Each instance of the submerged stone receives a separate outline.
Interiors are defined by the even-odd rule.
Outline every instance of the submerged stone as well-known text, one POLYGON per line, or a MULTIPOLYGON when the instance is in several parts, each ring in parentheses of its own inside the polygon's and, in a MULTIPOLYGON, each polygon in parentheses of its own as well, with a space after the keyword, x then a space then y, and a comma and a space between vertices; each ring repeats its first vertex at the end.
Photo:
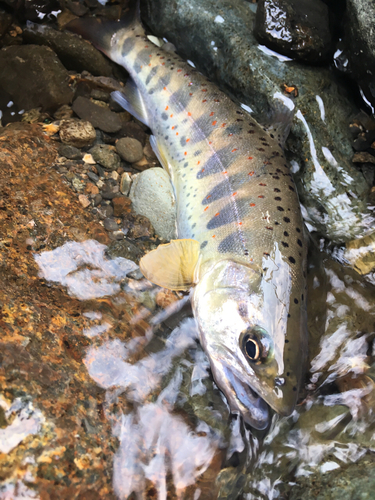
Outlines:
POLYGON ((258 40, 269 48, 287 56, 311 63, 315 63, 327 59, 332 49, 328 10, 327 5, 320 0, 258 0, 254 33, 258 40))

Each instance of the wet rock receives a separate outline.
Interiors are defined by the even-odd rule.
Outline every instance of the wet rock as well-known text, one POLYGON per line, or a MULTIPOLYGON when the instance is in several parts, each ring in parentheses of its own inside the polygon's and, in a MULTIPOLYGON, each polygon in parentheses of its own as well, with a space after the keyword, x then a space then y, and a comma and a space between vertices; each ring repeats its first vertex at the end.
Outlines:
POLYGON ((132 164, 132 167, 139 171, 143 171, 151 168, 155 166, 151 164, 150 164, 148 160, 144 155, 141 160, 136 162, 132 164))
POLYGON ((96 162, 101 164, 105 168, 109 170, 116 170, 120 165, 120 158, 115 151, 113 146, 97 144, 89 150, 90 153, 93 157, 96 162))
POLYGON ((352 159, 353 163, 370 163, 375 164, 375 156, 367 152, 358 152, 360 153, 355 153, 355 154, 352 159))
POLYGON ((356 464, 349 464, 345 467, 339 467, 333 471, 316 473, 303 478, 299 478, 297 482, 293 487, 289 499, 292 500, 298 500, 302 498, 305 500, 334 500, 369 499, 373 498, 375 486, 375 465, 373 456, 371 455, 365 457, 356 464))
POLYGON ((87 196, 80 194, 78 197, 79 201, 83 207, 83 208, 87 208, 90 204, 90 201, 87 196))
POLYGON ((58 31, 47 25, 41 25, 29 22, 23 32, 24 41, 29 44, 48 46, 56 53, 60 60, 67 69, 79 72, 86 70, 94 75, 110 77, 112 74, 112 64, 91 44, 79 37, 67 31, 58 31))
POLYGON ((99 217, 99 218, 103 220, 112 216, 113 214, 113 207, 110 205, 103 205, 101 206, 96 208, 96 212, 95 212, 99 217))
POLYGON ((113 204, 114 212, 113 212, 115 217, 120 217, 125 213, 127 213, 131 211, 131 199, 125 196, 119 196, 114 198, 113 198, 112 202, 113 204))
POLYGON ((89 99, 81 96, 79 96, 74 102, 72 106, 73 111, 82 119, 89 121, 94 127, 108 133, 114 133, 120 130, 122 126, 122 122, 115 112, 111 112, 109 108, 102 106, 96 104, 89 99))
POLYGON ((142 144, 136 139, 129 137, 119 139, 116 143, 116 149, 121 158, 129 163, 133 163, 137 162, 142 159, 143 155, 143 151, 142 144))
POLYGON ((125 238, 124 240, 120 241, 116 241, 110 244, 106 252, 109 257, 113 259, 117 257, 122 257, 133 261, 138 264, 142 254, 140 250, 135 244, 125 238))
POLYGON ((128 121, 130 122, 123 123, 122 127, 121 132, 120 132, 122 136, 129 137, 136 139, 144 146, 146 141, 146 134, 142 128, 136 123, 132 121, 128 121))
POLYGON ((156 234, 167 240, 169 240, 176 237, 176 208, 172 185, 168 174, 162 168, 152 168, 137 175, 133 182, 129 196, 133 204, 133 208, 135 212, 148 218, 155 230, 156 234))
POLYGON ((79 148, 82 147, 89 146, 95 141, 96 137, 95 129, 90 122, 84 121, 75 120, 65 120, 61 123, 59 133, 61 141, 65 144, 71 146, 79 148))
POLYGON ((143 237, 149 238, 154 235, 154 229, 150 221, 147 217, 138 214, 132 213, 123 213, 123 223, 122 228, 127 231, 127 235, 131 238, 135 239, 143 237))
POLYGON ((120 183, 120 189, 121 193, 125 195, 126 197, 129 193, 131 184, 132 181, 129 172, 123 172, 121 176, 120 183))
POLYGON ((89 171, 87 173, 88 178, 94 182, 95 182, 95 183, 99 181, 99 176, 94 173, 95 172, 89 171))
POLYGON ((83 181, 79 179, 76 177, 75 177, 71 180, 73 188, 77 191, 82 191, 84 189, 84 185, 83 181))
POLYGON ((258 40, 269 48, 287 56, 311 63, 316 63, 329 57, 331 50, 331 35, 329 27, 329 18, 327 5, 320 0, 258 0, 254 31, 254 33, 258 40))
POLYGON ((102 197, 100 194, 96 194, 93 199, 94 205, 94 207, 96 207, 101 203, 103 198, 102 197))
POLYGON ((86 185, 85 190, 86 193, 93 195, 95 195, 99 194, 99 189, 97 186, 90 182, 89 181, 86 185))
POLYGON ((375 75, 373 70, 375 66, 375 39, 374 35, 375 15, 375 3, 364 0, 347 0, 346 5, 345 22, 343 42, 343 50, 349 64, 344 68, 357 81, 367 97, 375 107, 375 75))
POLYGON ((4 35, 7 31, 11 24, 13 19, 12 15, 6 12, 2 9, 0 9, 0 40, 4 35))
POLYGON ((181 56, 194 62, 198 70, 219 82, 220 87, 254 110, 253 116, 261 122, 278 101, 274 96, 293 89, 296 112, 287 144, 289 160, 293 167, 301 201, 306 209, 306 217, 318 233, 334 241, 346 241, 364 234, 371 223, 373 216, 367 205, 369 187, 364 177, 352 164, 352 138, 348 128, 350 115, 359 112, 345 95, 346 91, 334 78, 333 74, 325 68, 312 68, 294 61, 286 62, 264 51, 252 34, 254 15, 247 2, 235 3, 225 0, 192 1, 176 0, 173 10, 167 0, 147 1, 147 8, 143 12, 147 24, 157 36, 165 37, 175 44, 181 56))
POLYGON ((118 224, 114 219, 110 218, 105 218, 104 221, 104 226, 106 230, 111 231, 117 231, 119 228, 118 224))
POLYGON ((63 105, 55 112, 53 116, 57 120, 71 119, 73 116, 73 112, 70 105, 63 105))
POLYGON ((66 158, 74 160, 78 160, 82 159, 82 155, 81 151, 77 148, 73 146, 70 146, 66 144, 63 144, 59 146, 58 151, 60 155, 66 158))
POLYGON ((0 50, 0 75, 1 89, 9 94, 12 100, 20 110, 28 110, 39 107, 44 111, 55 111, 60 105, 71 103, 74 93, 69 84, 69 74, 55 54, 50 48, 32 45, 6 47, 0 50))

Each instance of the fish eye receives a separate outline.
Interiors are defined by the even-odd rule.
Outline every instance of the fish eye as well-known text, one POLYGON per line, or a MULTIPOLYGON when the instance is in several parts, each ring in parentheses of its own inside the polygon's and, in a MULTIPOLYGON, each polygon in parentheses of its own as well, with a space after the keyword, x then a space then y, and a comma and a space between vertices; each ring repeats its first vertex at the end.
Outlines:
POLYGON ((269 336, 263 329, 257 327, 253 328, 250 328, 243 332, 242 341, 242 349, 244 353, 246 358, 251 362, 257 363, 261 362, 265 362, 270 356, 272 349, 272 342, 269 336))
POLYGON ((258 341, 254 338, 247 337, 244 343, 244 349, 247 356, 251 361, 256 361, 259 359, 260 355, 260 350, 258 341))

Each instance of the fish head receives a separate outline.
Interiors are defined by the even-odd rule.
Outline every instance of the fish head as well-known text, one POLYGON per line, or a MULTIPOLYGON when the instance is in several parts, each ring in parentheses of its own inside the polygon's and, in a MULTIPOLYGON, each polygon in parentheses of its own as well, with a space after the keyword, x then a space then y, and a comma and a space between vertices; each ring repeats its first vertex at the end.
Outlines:
POLYGON ((279 283, 276 270, 272 275, 262 269, 227 260, 219 262, 203 275, 193 293, 193 311, 198 324, 201 343, 210 361, 212 373, 217 384, 228 400, 232 413, 241 414, 246 423, 257 429, 266 429, 270 420, 269 406, 278 413, 285 416, 290 415, 294 409, 303 372, 303 360, 306 355, 306 347, 304 326, 306 322, 303 312, 295 310, 291 313, 291 299, 293 288, 288 276, 279 283))

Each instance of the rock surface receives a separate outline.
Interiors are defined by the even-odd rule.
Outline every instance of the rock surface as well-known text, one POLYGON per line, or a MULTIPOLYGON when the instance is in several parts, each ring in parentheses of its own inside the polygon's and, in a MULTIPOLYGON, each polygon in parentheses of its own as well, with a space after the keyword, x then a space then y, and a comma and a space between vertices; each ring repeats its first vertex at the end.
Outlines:
POLYGON ((143 151, 142 144, 136 139, 129 137, 119 139, 116 143, 116 149, 121 158, 126 161, 130 163, 134 163, 140 161, 143 156, 143 151))
POLYGON ((311 63, 316 63, 328 58, 332 49, 332 43, 329 25, 329 15, 327 5, 320 0, 258 0, 254 32, 258 40, 269 48, 287 56, 311 63))
POLYGON ((345 90, 335 81, 331 72, 324 68, 311 68, 293 61, 285 62, 264 51, 255 40, 252 31, 255 14, 247 2, 220 0, 190 1, 176 0, 173 10, 167 0, 148 1, 144 12, 145 20, 156 35, 166 38, 176 46, 181 56, 194 62, 200 71, 216 81, 226 91, 236 97, 254 110, 254 115, 259 121, 267 115, 275 102, 275 96, 284 90, 298 95, 293 99, 297 110, 292 126, 292 132, 287 143, 289 159, 292 163, 302 202, 307 210, 306 217, 319 233, 334 241, 348 240, 363 234, 372 220, 366 203, 369 187, 362 174, 356 170, 351 162, 352 151, 350 134, 348 129, 349 117, 357 111, 345 96, 345 90))
POLYGON ((96 162, 100 163, 104 167, 109 170, 116 170, 120 165, 120 158, 116 152, 114 151, 114 147, 107 145, 97 144, 89 151, 96 162))
POLYGON ((65 120, 61 123, 59 133, 61 141, 65 144, 71 146, 79 148, 91 145, 95 141, 96 137, 96 133, 94 128, 90 122, 84 121, 75 120, 65 120))
POLYGON ((41 25, 29 22, 23 32, 23 38, 26 43, 39 45, 48 46, 55 52, 66 69, 81 72, 85 70, 96 76, 104 76, 108 77, 112 75, 112 64, 91 44, 79 37, 71 33, 58 31, 46 25, 41 25))
POLYGON ((94 127, 108 133, 114 133, 119 131, 122 126, 121 120, 117 114, 111 111, 108 107, 97 105, 89 99, 85 97, 79 96, 74 102, 72 108, 73 110, 81 119, 89 121, 94 127))
POLYGON ((22 46, 10 46, 0 50, 0 94, 3 90, 8 93, 12 100, 20 110, 27 111, 31 109, 41 107, 43 111, 54 111, 59 107, 72 101, 74 93, 69 84, 69 76, 68 72, 51 49, 47 47, 34 45, 26 45, 22 46))
POLYGON ((145 171, 136 176, 132 184, 129 196, 133 204, 133 208, 135 212, 148 218, 154 228, 157 235, 167 240, 172 239, 176 237, 176 208, 172 185, 169 177, 165 170, 161 168, 153 168, 145 171))

